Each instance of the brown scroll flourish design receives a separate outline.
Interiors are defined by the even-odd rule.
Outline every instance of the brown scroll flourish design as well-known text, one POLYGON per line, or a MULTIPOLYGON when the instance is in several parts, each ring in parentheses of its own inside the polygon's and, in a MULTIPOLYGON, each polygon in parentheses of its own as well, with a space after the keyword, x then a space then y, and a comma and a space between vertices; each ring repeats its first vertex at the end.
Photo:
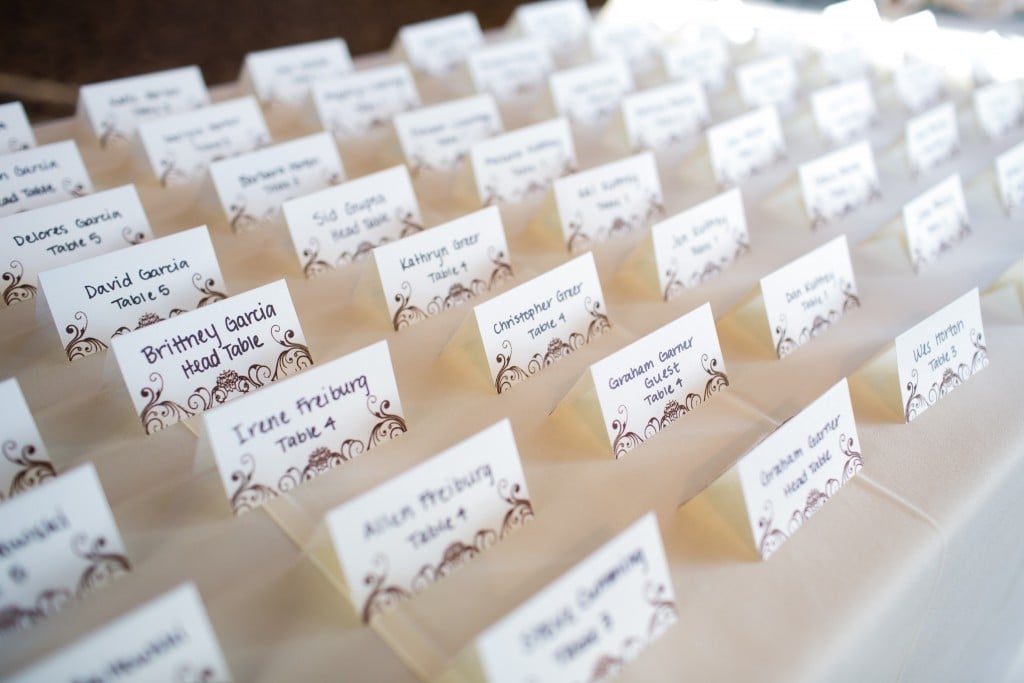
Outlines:
MULTIPOLYGON (((36 451, 35 445, 27 444, 19 449, 17 442, 13 440, 6 440, 2 446, 3 457, 20 468, 11 479, 7 497, 12 497, 35 487, 47 480, 56 477, 56 471, 52 463, 45 460, 32 458, 36 451)), ((4 496, 0 492, 0 501, 4 500, 4 496)))
POLYGON ((21 282, 24 275, 23 263, 16 259, 11 261, 9 266, 11 270, 3 272, 0 278, 6 284, 2 292, 2 297, 5 304, 9 306, 15 303, 28 300, 34 298, 37 292, 37 287, 31 284, 21 282))

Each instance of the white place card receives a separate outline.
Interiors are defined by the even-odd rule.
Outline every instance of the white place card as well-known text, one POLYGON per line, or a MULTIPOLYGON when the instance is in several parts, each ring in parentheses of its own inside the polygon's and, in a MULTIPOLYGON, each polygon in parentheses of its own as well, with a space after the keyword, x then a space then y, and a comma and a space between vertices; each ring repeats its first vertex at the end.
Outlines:
POLYGON ((351 601, 365 624, 384 611, 434 583, 454 574, 457 569, 527 523, 534 516, 531 501, 510 422, 505 419, 483 430, 387 482, 329 511, 325 518, 351 601))
POLYGON ((728 47, 721 39, 705 39, 700 41, 674 44, 665 48, 663 52, 663 61, 666 74, 670 80, 687 79, 692 78, 698 80, 708 93, 718 93, 725 85, 731 61, 728 47))
POLYGON ((634 73, 643 73, 657 65, 660 55, 660 40, 653 27, 644 23, 621 23, 597 22, 591 26, 589 34, 589 45, 592 56, 596 59, 620 59, 627 63, 634 73))
POLYGON ((468 54, 466 64, 475 89, 479 93, 489 93, 500 101, 531 94, 542 90, 548 76, 553 70, 553 64, 547 49, 542 42, 536 39, 525 38, 479 47, 468 54))
POLYGON ((0 461, 0 502, 36 488, 57 475, 16 378, 12 377, 0 383, 0 405, 4 405, 4 410, 0 415, 0 447, 3 457, 0 461))
POLYGON ((716 275, 750 250, 749 236, 741 192, 738 188, 734 188, 652 226, 651 234, 660 290, 666 302, 686 289, 696 287, 716 275))
POLYGON ((230 681, 231 677, 216 637, 194 584, 186 583, 133 610, 15 675, 9 683, 78 683, 108 681, 143 683, 149 681, 230 681))
POLYGON ((599 681, 610 676, 673 625, 678 617, 673 588, 656 516, 649 512, 477 637, 474 646, 487 683, 556 683, 562 681, 599 681))
POLYGON ((357 138, 375 130, 387 127, 396 114, 417 109, 422 103, 409 67, 404 64, 393 64, 351 73, 338 78, 315 81, 312 85, 312 97, 321 127, 339 139, 357 138))
POLYGON ((227 497, 235 514, 252 511, 267 501, 407 431, 387 342, 381 341, 266 387, 204 413, 198 450, 202 455, 213 452, 227 497))
POLYGON ((227 298, 224 281, 206 226, 202 226, 43 272, 38 279, 69 362, 107 349, 112 338, 227 298))
POLYGON ((487 294, 514 276, 500 213, 497 207, 488 207, 401 240, 379 246, 372 251, 393 326, 396 331, 487 294))
POLYGON ((126 185, 73 200, 6 217, 0 218, 0 280, 3 284, 2 299, 6 305, 35 298, 37 290, 38 274, 43 271, 128 247, 153 237, 149 223, 133 185, 126 185))
POLYGON ((21 102, 15 101, 0 105, 0 154, 25 150, 37 146, 33 130, 21 102))
POLYGON ((468 11, 432 20, 403 26, 399 31, 397 40, 400 53, 414 70, 438 77, 445 76, 464 61, 467 53, 485 42, 475 14, 468 11))
POLYGON ((606 123, 618 107, 623 96, 634 89, 633 79, 627 63, 618 59, 608 59, 556 72, 549 77, 549 86, 555 109, 558 113, 567 117, 573 124, 595 126, 606 123))
POLYGON ((798 173, 804 201, 812 229, 817 229, 851 214, 864 205, 881 198, 882 194, 870 143, 862 141, 798 166, 798 173))
POLYGON ((702 85, 697 80, 682 78, 668 84, 625 96, 621 103, 623 120, 629 145, 634 151, 657 150, 676 144, 700 132, 710 124, 711 117, 702 85))
POLYGON ((721 189, 728 189, 751 177, 756 175, 784 160, 788 156, 777 111, 774 107, 765 107, 739 116, 708 128, 707 132, 708 150, 714 175, 721 189))
POLYGON ((948 102, 906 121, 906 150, 911 173, 915 176, 930 170, 947 160, 959 154, 960 146, 956 109, 954 102, 948 102))
POLYGON ((934 404, 989 364, 984 334, 978 289, 975 288, 895 338, 898 374, 905 420, 909 423, 934 404))
POLYGON ((93 186, 76 144, 69 140, 0 155, 0 216, 7 216, 24 211, 54 204, 87 195, 93 191, 93 186))
POLYGON ((990 139, 999 139, 1014 129, 1024 125, 1024 97, 1021 81, 1010 81, 993 83, 976 89, 973 94, 974 112, 980 126, 990 139))
POLYGON ((810 96, 812 110, 818 129, 829 144, 836 146, 853 142, 864 135, 879 122, 879 115, 869 82, 865 78, 820 89, 810 96))
POLYGON ((915 269, 919 271, 924 266, 933 262, 943 253, 951 249, 972 232, 959 173, 954 174, 926 192, 905 204, 902 213, 910 257, 915 269))
POLYGON ((770 106, 784 109, 795 103, 799 90, 799 80, 792 58, 783 55, 760 59, 756 61, 741 65, 736 68, 735 75, 740 94, 745 104, 752 109, 770 106))
POLYGON ((141 124, 165 116, 201 108, 209 104, 209 97, 201 71, 196 65, 81 86, 79 93, 78 113, 101 148, 127 144, 141 124))
POLYGON ((918 113, 938 104, 945 95, 945 89, 943 84, 941 70, 936 65, 922 61, 912 61, 897 69, 893 75, 893 84, 899 97, 908 111, 912 113, 918 113))
POLYGON ((812 403, 777 428, 737 461, 737 466, 751 532, 755 546, 763 561, 768 558, 863 468, 863 461, 847 381, 845 377, 812 403))
POLYGON ((497 393, 501 393, 575 351, 610 328, 608 316, 604 312, 603 295, 592 253, 588 252, 502 294, 475 306, 474 311, 477 326, 497 393))
POLYGON ((241 80, 246 83, 259 100, 268 105, 298 106, 304 100, 313 84, 319 81, 338 77, 352 71, 354 67, 346 41, 335 38, 249 53, 246 55, 241 80))
POLYGON ((406 166, 400 165, 285 202, 283 209, 294 248, 306 277, 312 277, 337 267, 356 262, 368 256, 374 247, 420 232, 423 228, 420 210, 406 166))
POLYGON ((196 111, 173 115, 141 124, 138 131, 150 167, 157 182, 164 187, 183 185, 198 182, 212 162, 254 150, 270 143, 270 136, 256 100, 250 96, 209 105, 196 111))
POLYGON ((82 598, 129 571, 131 567, 119 532, 93 465, 88 462, 0 505, 0 591, 0 609, 6 617, 0 627, 0 638, 12 632, 29 628, 60 610, 73 600, 82 598))
POLYGON ((110 345, 143 427, 148 435, 268 384, 313 365, 285 280, 280 280, 115 338, 110 345))
POLYGON ((1024 204, 1024 141, 996 157, 995 162, 996 179, 1001 199, 1006 210, 1011 213, 1018 207, 1024 204))
POLYGON ((821 51, 820 59, 822 70, 832 82, 838 83, 865 78, 868 74, 868 64, 861 48, 855 44, 844 44, 821 51))
POLYGON ((543 42, 553 55, 568 56, 576 52, 585 38, 591 22, 590 13, 584 0, 544 0, 520 5, 514 10, 513 17, 514 25, 521 35, 538 39, 543 42))
POLYGON ((772 338, 778 357, 782 358, 827 330, 847 312, 860 306, 846 236, 843 235, 811 251, 761 279, 760 286, 772 338))
POLYGON ((560 118, 520 128, 477 143, 470 150, 470 159, 477 195, 482 205, 520 202, 532 194, 546 191, 554 180, 573 172, 576 167, 576 155, 570 128, 566 118, 560 118))
POLYGON ((334 141, 328 133, 323 132, 281 143, 210 164, 209 173, 223 211, 235 233, 250 230, 273 221, 279 216, 283 202, 340 183, 346 175, 334 141))
POLYGON ((425 170, 446 172, 454 169, 463 161, 474 144, 503 131, 503 124, 494 98, 490 95, 479 95, 447 102, 396 115, 392 120, 408 165, 414 176, 425 170))

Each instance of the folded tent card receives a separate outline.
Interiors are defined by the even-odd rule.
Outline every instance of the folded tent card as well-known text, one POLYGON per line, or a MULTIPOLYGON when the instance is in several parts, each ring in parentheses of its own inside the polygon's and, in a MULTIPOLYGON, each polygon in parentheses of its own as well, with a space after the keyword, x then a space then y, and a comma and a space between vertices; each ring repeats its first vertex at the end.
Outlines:
POLYGON ((0 405, 4 405, 4 410, 0 415, 0 447, 2 454, 0 461, 0 504, 15 496, 34 489, 56 476, 56 472, 29 408, 24 398, 17 378, 13 377, 0 382, 0 405))
POLYGON ((1020 142, 995 158, 995 169, 997 186, 1004 208, 1008 214, 1013 215, 1017 208, 1024 204, 1024 142, 1020 142))
POLYGON ((25 150, 36 146, 35 136, 22 104, 19 100, 0 105, 0 154, 25 150))
POLYGON ((421 98, 409 67, 403 63, 366 69, 329 79, 319 79, 313 82, 311 93, 319 127, 333 135, 335 139, 356 142, 362 137, 389 127, 391 120, 395 115, 421 107, 421 98))
POLYGON ((947 102, 907 120, 905 128, 905 148, 910 174, 915 178, 934 169, 961 153, 956 107, 953 102, 947 102))
POLYGON ((512 33, 540 40, 562 66, 566 66, 581 58, 591 22, 590 12, 583 0, 544 0, 522 4, 516 7, 507 27, 512 33))
POLYGON ((400 60, 408 62, 417 73, 441 79, 449 75, 464 62, 467 54, 484 43, 484 38, 475 14, 468 11, 427 21, 403 26, 399 31, 392 50, 395 56, 400 60))
POLYGON ((1020 80, 992 83, 974 90, 973 94, 974 114, 979 127, 990 140, 995 140, 1005 136, 1024 125, 1024 94, 1020 80))
POLYGON ((477 95, 435 105, 396 115, 392 121, 408 166, 414 178, 425 172, 434 172, 447 176, 463 162, 473 144, 502 132, 503 124, 494 98, 489 95, 477 95))
POLYGON ((812 93, 810 98, 813 115, 822 137, 832 146, 838 146, 851 144, 867 134, 881 120, 868 79, 858 79, 823 88, 812 93))
POLYGON ((256 96, 258 100, 270 110, 282 108, 296 109, 304 102, 314 84, 323 80, 340 77, 352 71, 354 67, 346 41, 339 38, 334 38, 255 52, 247 53, 239 81, 245 90, 256 96))
POLYGON ((734 187, 748 179, 780 164, 787 156, 786 143, 784 139, 778 113, 774 106, 761 108, 709 127, 706 133, 708 156, 715 179, 722 190, 734 187))
POLYGON ((0 155, 0 216, 8 216, 25 211, 55 204, 87 195, 93 192, 93 185, 75 142, 67 140, 0 155))
POLYGON ((551 99, 554 111, 559 115, 566 116, 574 126, 585 128, 601 128, 607 124, 617 109, 623 96, 634 90, 634 81, 628 66, 623 60, 616 58, 608 58, 555 72, 548 79, 551 99))

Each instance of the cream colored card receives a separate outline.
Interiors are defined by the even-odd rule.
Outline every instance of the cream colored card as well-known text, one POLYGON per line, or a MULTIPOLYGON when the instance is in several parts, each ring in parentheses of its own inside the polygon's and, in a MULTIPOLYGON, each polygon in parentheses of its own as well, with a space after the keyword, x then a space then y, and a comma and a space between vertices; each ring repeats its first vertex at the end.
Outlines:
POLYGON ((902 213, 910 257, 915 269, 919 271, 928 264, 932 263, 943 253, 951 249, 972 232, 959 173, 955 174, 904 205, 902 213))
POLYGON ((926 61, 910 61, 895 71, 893 75, 893 84, 899 97, 908 111, 915 114, 939 104, 946 94, 942 79, 942 73, 938 66, 926 61))
POLYGON ((206 226, 202 226, 40 273, 39 282, 69 362, 106 350, 112 338, 227 298, 224 280, 206 226))
POLYGON ((772 337, 778 357, 782 358, 827 330, 848 311, 860 307, 846 236, 842 235, 802 256, 761 279, 760 286, 772 337))
POLYGON ((623 120, 629 145, 633 151, 658 150, 680 142, 697 134, 710 124, 711 117, 703 87, 696 79, 680 78, 671 83, 632 94, 623 98, 621 106, 623 120))
POLYGON ((212 162, 254 150, 270 143, 270 136, 256 100, 250 96, 216 103, 192 112, 168 116, 141 124, 137 131, 155 180, 164 187, 198 183, 212 162))
POLYGON ((84 122, 100 147, 105 148, 120 144, 127 144, 142 123, 170 115, 201 108, 208 105, 210 101, 201 71, 196 65, 86 85, 79 89, 78 115, 84 122))
POLYGON ((312 83, 312 98, 321 127, 339 139, 357 138, 374 130, 387 127, 395 115, 416 109, 421 105, 420 97, 409 67, 402 63, 382 66, 350 73, 334 79, 319 79, 312 83))
POLYGON ((325 518, 351 602, 365 623, 392 606, 444 578, 458 582, 458 569, 521 527, 533 517, 533 509, 510 422, 506 418, 377 487, 329 511, 325 518))
POLYGON ((151 681, 200 681, 216 683, 232 680, 227 666, 195 585, 189 582, 158 597, 116 619, 70 645, 9 678, 10 683, 77 683, 111 681, 141 683, 151 681))
POLYGON ((655 514, 651 511, 585 558, 574 567, 476 637, 474 648, 485 680, 489 683, 550 683, 603 680, 620 666, 641 655, 642 651, 675 623, 678 617, 673 586, 655 514))
POLYGON ((918 175, 934 168, 945 161, 959 154, 960 145, 956 109, 954 102, 947 102, 907 121, 906 126, 906 149, 909 166, 913 175, 918 175))
POLYGON ((813 114, 819 130, 827 141, 834 146, 849 144, 866 135, 871 128, 879 122, 879 116, 869 82, 865 79, 859 79, 821 89, 813 93, 810 98, 813 114))
POLYGON ((910 422, 989 364, 981 313, 979 291, 975 288, 895 338, 899 382, 905 419, 910 422))
POLYGON ((477 143, 469 151, 477 197, 482 205, 520 202, 532 194, 545 192, 554 180, 573 172, 576 167, 576 154, 571 132, 567 119, 561 117, 517 129, 477 143))
POLYGON ((93 464, 86 463, 0 505, 0 610, 7 616, 0 625, 0 636, 29 628, 57 612, 73 600, 82 598, 129 571, 131 567, 119 532, 93 464))
POLYGON ((740 95, 747 106, 752 109, 770 106, 785 110, 794 105, 799 93, 799 80, 793 59, 785 55, 777 55, 741 65, 736 67, 735 76, 740 95))
POLYGON ((407 431, 387 341, 379 342, 268 386, 204 413, 198 449, 201 458, 213 453, 227 497, 235 514, 247 512, 407 431))
POLYGON ((663 62, 666 75, 670 80, 687 79, 696 79, 708 93, 717 93, 725 87, 730 68, 731 60, 727 45, 721 39, 709 38, 693 42, 680 43, 667 46, 663 51, 663 62))
POLYGON ((0 155, 0 217, 62 202, 84 196, 94 191, 92 182, 75 143, 69 140, 0 155))
POLYGON ((849 215, 866 204, 881 198, 882 192, 874 161, 870 143, 862 141, 800 165, 798 171, 804 202, 812 229, 817 229, 849 215))
POLYGON ((260 101, 270 106, 288 106, 295 107, 301 104, 314 84, 320 81, 339 77, 352 71, 354 67, 346 41, 335 38, 249 53, 246 55, 241 78, 260 101))
POLYGON ((841 83, 853 80, 866 78, 869 74, 866 58, 860 46, 856 44, 848 43, 824 49, 820 56, 820 62, 823 71, 830 80, 835 83, 841 83))
POLYGON ((739 116, 708 128, 707 133, 708 150, 714 175, 721 189, 731 188, 777 164, 786 158, 787 152, 776 107, 765 107, 739 116))
POLYGON ((619 59, 607 59, 553 73, 549 78, 549 86, 555 109, 558 113, 567 117, 574 125, 599 126, 605 124, 616 110, 623 96, 634 89, 633 77, 626 63, 619 59))
POLYGON ((346 174, 334 142, 329 133, 323 132, 281 143, 210 164, 209 173, 223 211, 235 233, 250 230, 275 221, 279 216, 284 202, 342 182, 346 174))
POLYGON ((601 21, 592 24, 589 33, 589 44, 591 55, 597 60, 618 58, 626 62, 634 73, 642 74, 656 67, 660 57, 661 41, 654 27, 646 23, 614 23, 601 21))
POLYGON ((466 64, 475 89, 478 93, 489 93, 500 101, 541 91, 544 87, 548 76, 553 70, 553 64, 546 46, 539 39, 523 38, 478 47, 468 54, 466 64))
POLYGON ((0 405, 5 406, 0 416, 0 448, 3 456, 0 460, 0 502, 34 489, 57 475, 16 377, 0 382, 0 405))
POLYGON ((130 246, 152 238, 149 222, 133 185, 127 185, 57 204, 0 218, 0 279, 3 283, 2 295, 3 303, 8 305, 35 298, 38 286, 38 273, 130 246))
POLYGON ((361 260, 369 255, 374 247, 420 232, 423 228, 420 210, 406 166, 400 165, 285 202, 283 210, 294 247, 305 275, 309 277, 361 260))
POLYGON ((577 53, 585 40, 591 21, 590 13, 583 0, 544 0, 520 5, 515 8, 512 19, 516 30, 519 34, 537 39, 546 45, 553 55, 565 58, 577 53))
POLYGON ((847 382, 845 377, 813 402, 777 428, 743 456, 736 464, 754 545, 764 561, 769 558, 863 468, 863 461, 847 382))
POLYGON ((36 146, 35 136, 22 104, 19 100, 0 105, 0 154, 25 150, 36 146))
POLYGON ((500 213, 497 207, 488 207, 401 240, 379 246, 372 252, 394 330, 400 330, 446 310, 465 304, 492 291, 514 276, 500 213))
POLYGON ((1024 96, 1021 81, 996 82, 976 89, 973 94, 974 114, 981 128, 990 139, 997 139, 1006 135, 1014 129, 1024 125, 1024 96))
POLYGON ((143 429, 150 434, 313 365, 285 280, 279 280, 224 300, 114 338, 111 346, 143 429))
POLYGON ((469 52, 485 42, 475 14, 468 11, 423 22, 403 26, 398 33, 397 42, 400 53, 415 71, 435 76, 445 76, 462 63, 469 52))
POLYGON ((503 124, 494 98, 490 95, 477 95, 435 105, 396 115, 393 120, 394 126, 411 173, 415 176, 420 172, 426 170, 447 172, 455 169, 465 158, 474 144, 503 131, 503 124))
POLYGON ((1018 207, 1024 204, 1024 142, 1021 142, 995 158, 996 179, 1001 199, 1006 210, 1012 213, 1018 207))

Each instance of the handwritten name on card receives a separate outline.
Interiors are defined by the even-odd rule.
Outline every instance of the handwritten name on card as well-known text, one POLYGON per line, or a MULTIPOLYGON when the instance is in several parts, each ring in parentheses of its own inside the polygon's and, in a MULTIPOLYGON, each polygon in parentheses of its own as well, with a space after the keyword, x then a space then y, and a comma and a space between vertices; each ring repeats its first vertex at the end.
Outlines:
POLYGON ((599 21, 591 26, 589 34, 590 51, 595 59, 620 59, 627 63, 634 72, 641 73, 649 70, 656 65, 659 57, 660 41, 653 27, 643 23, 626 23, 618 24, 599 21))
POLYGON ((561 56, 568 56, 577 50, 585 37, 591 21, 590 13, 583 0, 545 0, 519 5, 514 11, 513 18, 518 31, 523 35, 541 40, 552 53, 561 56))
POLYGON ((17 379, 12 377, 0 383, 0 402, 5 408, 0 415, 0 449, 3 457, 0 461, 0 502, 35 488, 56 476, 56 472, 22 393, 17 379))
POLYGON ((484 295, 512 278, 513 273, 499 209, 489 207, 401 240, 377 247, 373 253, 394 329, 399 330, 484 295))
POLYGON ((476 91, 482 93, 489 93, 499 100, 507 100, 517 96, 528 95, 540 90, 553 69, 552 61, 546 47, 537 39, 518 39, 478 48, 469 53, 467 60, 467 67, 476 91))
POLYGON ((506 418, 372 490, 329 511, 325 518, 352 602, 365 623, 383 611, 445 577, 522 526, 534 515, 511 426, 506 418))
POLYGON ((895 341, 898 371, 905 420, 910 422, 989 364, 982 321, 978 288, 965 294, 897 337, 895 341))
POLYGON ((812 403, 772 432, 738 461, 737 466, 754 543, 763 561, 768 558, 862 469, 863 463, 847 381, 845 377, 812 403))
POLYGON ((695 287, 710 279, 750 250, 749 237, 741 193, 737 187, 654 225, 651 234, 660 287, 665 301, 672 299, 685 289, 695 287))
POLYGON ((997 185, 1005 209, 1011 213, 1018 207, 1024 204, 1024 143, 1019 143, 996 158, 995 163, 997 185))
POLYGON ((339 139, 357 138, 370 132, 387 127, 395 115, 418 108, 422 103, 410 70, 406 64, 393 64, 359 71, 334 79, 315 81, 312 85, 312 96, 317 115, 322 127, 339 139))
POLYGON ((973 95, 975 115, 981 128, 990 139, 997 139, 1007 134, 1013 129, 1024 125, 1024 95, 1020 81, 998 82, 976 89, 973 95))
POLYGON ((893 75, 893 84, 901 100, 908 111, 912 113, 919 113, 939 103, 945 95, 945 89, 943 84, 941 70, 936 66, 928 62, 920 61, 913 61, 906 64, 895 71, 893 75))
POLYGON ((483 43, 484 39, 475 15, 469 11, 432 20, 404 26, 399 30, 398 37, 399 43, 409 64, 417 71, 436 76, 444 76, 464 61, 465 57, 470 51, 483 43))
POLYGON ((86 463, 0 505, 0 610, 9 617, 0 624, 0 637, 12 632, 29 628, 60 610, 70 601, 84 597, 130 570, 131 565, 93 464, 86 463))
POLYGON ((708 150, 714 174, 720 188, 728 189, 780 162, 786 158, 786 146, 777 112, 774 107, 765 107, 710 127, 707 131, 708 150))
POLYGON ((270 105, 276 104, 290 106, 301 104, 313 84, 319 81, 338 77, 350 72, 354 68, 347 44, 344 40, 336 38, 250 53, 245 58, 245 76, 259 100, 270 105))
POLYGON ((254 229, 278 218, 283 202, 341 182, 345 177, 345 171, 333 140, 328 133, 319 133, 275 145, 211 164, 209 172, 224 212, 232 229, 236 232, 254 229))
POLYGON ((205 413, 200 447, 212 449, 228 499, 235 514, 251 511, 273 498, 407 431, 387 343, 382 341, 276 383, 205 413))
POLYGON ((227 298, 224 281, 206 226, 195 228, 41 273, 39 280, 69 362, 106 350, 112 338, 227 298))
POLYGON ((859 307, 860 303, 857 293, 847 240, 843 235, 802 256, 761 279, 760 285, 773 341, 778 357, 782 358, 827 330, 848 311, 859 307))
POLYGON ((203 77, 197 65, 86 85, 79 90, 79 106, 93 135, 101 148, 128 143, 140 124, 165 116, 200 108, 209 104, 209 98, 203 77))
POLYGON ((603 296, 592 253, 588 252, 576 258, 475 307, 474 313, 497 393, 501 393, 575 351, 610 328, 610 321, 604 311, 603 296))
POLYGON ((279 280, 250 291, 114 338, 111 346, 143 428, 150 434, 313 365, 285 280, 279 280))
POLYGON ((168 116, 141 124, 137 131, 155 179, 163 187, 179 186, 198 182, 212 162, 254 150, 270 143, 270 136, 256 100, 249 96, 214 104, 195 111, 168 116))
POLYGON ((442 171, 451 171, 463 161, 474 144, 503 131, 503 125, 494 98, 490 95, 478 95, 431 106, 394 116, 394 126, 411 173, 415 176, 423 170, 442 171))
POLYGON ((64 141, 0 155, 0 216, 8 216, 17 213, 62 202, 87 195, 93 191, 92 183, 75 143, 71 141, 64 141))
POLYGON ((488 683, 554 683, 572 680, 599 681, 616 671, 607 662, 625 662, 634 658, 678 620, 675 597, 656 516, 648 513, 477 637, 475 647, 488 683))
POLYGON ((828 48, 823 51, 820 56, 820 62, 823 71, 832 82, 839 83, 864 78, 868 75, 868 65, 864 54, 859 46, 855 44, 843 44, 836 47, 828 48))
POLYGON ((618 106, 623 96, 634 89, 633 79, 627 63, 618 59, 608 59, 556 72, 549 77, 549 87, 556 112, 567 117, 574 125, 597 126, 606 123, 618 106))
POLYGON ((861 79, 821 89, 811 95, 811 103, 813 114, 819 130, 829 143, 834 146, 850 143, 863 136, 880 120, 868 80, 861 79))
POLYGON ((576 153, 567 119, 559 118, 518 129, 475 144, 470 150, 470 157, 477 193, 483 205, 518 202, 532 194, 545 191, 554 180, 574 171, 576 166, 576 153))
POLYGON ((710 114, 702 86, 697 80, 681 79, 669 84, 629 95, 622 99, 622 114, 630 146, 634 151, 657 150, 680 142, 702 130, 710 124, 710 114))
POLYGON ((864 205, 881 198, 882 194, 870 144, 863 141, 798 166, 798 173, 804 201, 812 229, 817 229, 854 212, 864 205))
POLYGON ((3 303, 8 305, 36 297, 40 272, 127 247, 152 238, 152 232, 134 186, 128 185, 0 219, 0 279, 5 283, 2 292, 3 303))
POLYGON ((731 60, 728 49, 723 41, 716 39, 707 39, 696 42, 676 44, 666 47, 663 52, 664 69, 669 80, 687 79, 692 78, 698 80, 707 92, 716 93, 724 87, 731 60))
POLYGON ((905 205, 902 214, 912 263, 918 272, 924 266, 935 261, 939 255, 951 249, 971 233, 971 226, 959 174, 955 174, 905 205))
POLYGON ((25 150, 36 146, 36 140, 30 123, 21 102, 15 101, 0 105, 0 154, 25 150))
POLYGON ((947 160, 959 154, 960 148, 956 109, 954 102, 948 102, 915 117, 906 122, 906 151, 911 172, 914 176, 927 172, 947 160))
POLYGON ((799 80, 792 58, 782 55, 757 60, 737 67, 735 75, 740 94, 745 104, 751 109, 772 106, 786 108, 796 101, 799 89, 799 80))

